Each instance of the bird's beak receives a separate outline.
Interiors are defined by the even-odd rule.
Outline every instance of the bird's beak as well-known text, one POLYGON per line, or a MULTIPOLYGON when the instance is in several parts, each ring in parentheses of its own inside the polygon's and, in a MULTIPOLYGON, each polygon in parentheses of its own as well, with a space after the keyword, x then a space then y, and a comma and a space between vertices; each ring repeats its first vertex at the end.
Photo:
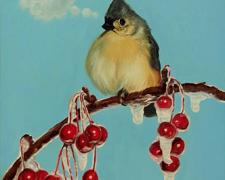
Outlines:
POLYGON ((102 26, 102 28, 106 30, 107 31, 115 29, 114 28, 114 27, 111 23, 105 22, 102 26))

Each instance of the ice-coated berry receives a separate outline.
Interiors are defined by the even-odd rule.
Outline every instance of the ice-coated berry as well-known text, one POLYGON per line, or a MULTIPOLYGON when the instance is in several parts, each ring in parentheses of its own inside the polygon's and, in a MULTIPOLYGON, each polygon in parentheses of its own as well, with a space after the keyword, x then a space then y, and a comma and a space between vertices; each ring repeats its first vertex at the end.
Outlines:
POLYGON ((67 124, 63 126, 60 131, 59 136, 62 142, 64 142, 66 144, 70 144, 74 143, 78 132, 78 129, 76 125, 72 124, 67 124))
POLYGON ((160 147, 160 143, 161 142, 157 141, 153 143, 152 143, 150 147, 149 148, 149 153, 155 157, 159 157, 162 156, 162 151, 160 147))
POLYGON ((79 135, 76 140, 76 146, 78 150, 82 153, 86 153, 90 151, 94 148, 94 144, 91 144, 89 141, 88 136, 87 138, 86 134, 83 133, 79 135))
POLYGON ((171 123, 175 126, 176 126, 177 129, 181 130, 185 130, 187 129, 189 125, 189 121, 187 115, 183 113, 179 113, 177 114, 172 118, 171 123))
POLYGON ((165 172, 174 172, 179 168, 180 164, 180 162, 178 158, 174 156, 171 156, 172 163, 168 164, 163 161, 160 163, 160 165, 161 169, 165 172))
POLYGON ((35 171, 31 170, 33 169, 26 168, 21 172, 20 173, 18 177, 18 180, 36 180, 36 175, 35 171))
POLYGON ((175 126, 168 122, 163 122, 159 125, 158 130, 159 135, 169 139, 171 139, 175 137, 177 133, 177 131, 175 127, 175 126))
POLYGON ((98 176, 95 170, 91 169, 87 171, 86 171, 83 176, 82 179, 83 180, 98 180, 98 176))
POLYGON ((164 96, 160 96, 157 100, 156 103, 158 107, 159 108, 164 109, 168 109, 172 107, 173 103, 173 101, 171 97, 170 96, 162 95, 164 96))
POLYGON ((46 176, 47 177, 43 180, 62 180, 62 177, 57 175, 50 175, 46 176))
POLYGON ((94 144, 99 142, 101 138, 102 134, 101 132, 101 128, 97 125, 93 124, 91 124, 85 129, 85 133, 88 138, 90 143, 94 143, 94 144))
POLYGON ((108 132, 106 128, 102 126, 99 126, 99 127, 101 131, 101 137, 97 144, 97 145, 101 145, 105 143, 105 142, 108 137, 108 132))
POLYGON ((36 174, 36 180, 44 180, 47 175, 48 177, 48 172, 42 169, 41 169, 37 171, 36 174))
POLYGON ((171 153, 172 153, 176 155, 178 155, 182 154, 185 148, 185 142, 181 139, 183 138, 177 137, 173 140, 172 145, 171 153))

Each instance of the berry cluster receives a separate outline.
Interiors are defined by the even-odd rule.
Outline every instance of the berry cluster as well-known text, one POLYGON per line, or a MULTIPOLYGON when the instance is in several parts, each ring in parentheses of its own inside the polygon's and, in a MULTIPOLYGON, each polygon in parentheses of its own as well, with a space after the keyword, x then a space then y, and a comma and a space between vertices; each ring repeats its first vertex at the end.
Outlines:
POLYGON ((98 176, 95 170, 96 168, 96 148, 103 146, 108 136, 108 133, 105 127, 95 124, 92 119, 89 125, 85 128, 83 132, 80 132, 78 126, 72 123, 69 123, 63 126, 60 131, 59 136, 64 145, 69 146, 72 148, 74 147, 70 145, 75 145, 75 146, 80 153, 88 153, 92 151, 93 149, 94 153, 94 159, 93 168, 85 172, 82 179, 85 180, 98 180, 98 176))
MULTIPOLYGON (((87 90, 83 88, 81 92, 74 95, 70 102, 69 108, 68 123, 63 126, 59 132, 59 136, 61 140, 64 144, 61 150, 66 147, 66 154, 67 152, 67 148, 70 147, 72 154, 76 174, 76 178, 78 178, 78 172, 76 160, 74 152, 74 148, 79 151, 78 155, 79 157, 79 153, 86 154, 93 151, 93 163, 92 168, 86 171, 83 175, 82 180, 98 180, 98 176, 96 172, 97 148, 102 147, 106 141, 108 134, 106 128, 102 126, 95 123, 91 118, 86 106, 87 106, 85 98, 89 94, 87 90), (78 109, 78 105, 81 107, 78 109)), ((73 178, 72 171, 69 163, 66 164, 69 168, 69 173, 72 180, 73 178)), ((57 172, 59 164, 60 157, 62 153, 60 152, 55 172, 57 172)), ((66 155, 67 162, 70 162, 68 155, 66 155)), ((62 164, 63 173, 65 178, 65 171, 62 164)))
POLYGON ((159 125, 157 131, 158 137, 157 135, 157 140, 152 143, 149 148, 149 153, 152 159, 157 162, 160 166, 162 171, 163 171, 165 176, 165 180, 170 179, 174 179, 175 174, 180 166, 180 162, 179 157, 183 152, 185 148, 185 143, 182 138, 177 136, 179 132, 184 132, 188 129, 189 121, 187 116, 184 111, 184 99, 183 90, 181 85, 175 78, 170 78, 169 81, 165 95, 160 96, 155 103, 156 110, 158 118, 159 125), (178 86, 180 91, 181 97, 181 112, 174 115, 174 103, 175 97, 172 91, 170 96, 168 92, 171 85, 175 86, 176 85, 178 86))
POLYGON ((77 137, 76 144, 77 149, 82 153, 86 153, 89 152, 95 148, 93 147, 98 147, 102 146, 105 142, 108 136, 108 133, 105 127, 97 125, 98 124, 90 123, 92 124, 88 125, 84 132, 82 133, 77 137))
MULTIPOLYGON (((20 142, 22 166, 22 170, 18 176, 18 180, 58 180, 67 179, 68 174, 71 180, 75 179, 78 180, 78 163, 81 170, 85 169, 87 162, 86 162, 88 153, 93 153, 93 162, 92 167, 87 170, 82 176, 82 180, 98 180, 98 175, 96 171, 97 153, 97 149, 103 146, 107 139, 108 135, 107 129, 101 125, 95 123, 88 112, 87 105, 97 100, 93 95, 91 96, 86 88, 83 88, 80 92, 74 95, 71 99, 69 106, 68 122, 59 130, 59 137, 63 144, 62 148, 60 149, 55 170, 54 172, 49 174, 46 170, 40 168, 38 164, 35 160, 32 166, 36 166, 34 168, 26 166, 26 162, 24 160, 24 154, 28 149, 33 140, 28 136, 23 137, 20 142), (85 165, 81 166, 79 160, 80 156, 85 157, 85 165), (61 162, 62 176, 59 171, 60 162, 61 162), (74 169, 73 171, 71 166, 71 162, 72 160, 74 169), (72 175, 74 170, 75 175, 72 175)), ((179 157, 184 151, 185 147, 185 143, 182 138, 177 136, 180 132, 186 132, 189 126, 189 119, 185 112, 184 93, 181 84, 175 79, 170 76, 170 72, 168 68, 169 78, 167 85, 165 94, 159 97, 155 103, 155 106, 159 125, 157 131, 157 139, 149 146, 149 153, 152 159, 158 163, 164 174, 165 180, 174 180, 175 175, 180 165, 179 157), (181 112, 174 114, 175 94, 171 89, 173 90, 176 85, 178 87, 181 97, 181 112), (173 88, 169 87, 173 86, 173 88)))
MULTIPOLYGON (((78 179, 78 164, 76 156, 78 156, 78 162, 81 154, 86 155, 92 151, 93 153, 93 163, 92 167, 83 174, 82 180, 98 180, 98 176, 96 170, 97 153, 97 149, 103 146, 106 141, 108 134, 107 129, 101 125, 96 124, 91 118, 86 106, 89 102, 85 99, 87 96, 91 99, 94 99, 89 94, 87 90, 83 88, 80 92, 76 94, 72 97, 69 105, 69 109, 68 122, 60 129, 59 133, 59 137, 63 144, 62 148, 60 149, 55 170, 51 175, 46 171, 42 169, 38 169, 38 171, 36 171, 31 168, 27 168, 23 167, 23 169, 20 173, 18 179, 21 180, 58 180, 67 179, 67 173, 71 180, 75 178, 78 179), (73 161, 75 176, 73 175, 73 171, 71 167, 71 161, 73 161), (59 172, 60 161, 61 162, 62 176, 59 172), (63 161, 63 154, 65 151, 65 161, 63 161)), ((22 161, 24 152, 21 150, 21 155, 22 161)), ((80 167, 81 170, 85 169, 80 167)))

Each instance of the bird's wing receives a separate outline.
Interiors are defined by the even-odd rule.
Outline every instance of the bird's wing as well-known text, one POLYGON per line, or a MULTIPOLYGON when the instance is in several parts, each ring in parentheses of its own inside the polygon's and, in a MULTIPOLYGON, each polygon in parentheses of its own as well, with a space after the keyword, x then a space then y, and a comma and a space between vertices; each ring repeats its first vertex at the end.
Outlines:
POLYGON ((160 71, 161 67, 160 61, 159 58, 159 47, 153 36, 150 33, 149 38, 149 42, 151 45, 150 50, 151 58, 150 63, 153 68, 159 71, 160 71))

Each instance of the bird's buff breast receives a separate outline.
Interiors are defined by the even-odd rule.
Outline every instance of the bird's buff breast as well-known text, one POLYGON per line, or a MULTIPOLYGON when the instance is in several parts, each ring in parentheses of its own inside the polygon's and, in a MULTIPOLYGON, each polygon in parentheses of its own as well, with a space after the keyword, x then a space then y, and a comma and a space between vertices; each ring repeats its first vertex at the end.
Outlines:
POLYGON ((159 85, 160 81, 160 73, 151 67, 149 63, 150 57, 147 44, 144 44, 128 36, 126 37, 122 37, 118 35, 113 32, 108 32, 99 37, 94 43, 91 48, 88 55, 86 63, 86 68, 89 75, 94 83, 101 92, 108 94, 116 94, 120 89, 124 88, 129 92, 140 91, 146 88, 159 85))

